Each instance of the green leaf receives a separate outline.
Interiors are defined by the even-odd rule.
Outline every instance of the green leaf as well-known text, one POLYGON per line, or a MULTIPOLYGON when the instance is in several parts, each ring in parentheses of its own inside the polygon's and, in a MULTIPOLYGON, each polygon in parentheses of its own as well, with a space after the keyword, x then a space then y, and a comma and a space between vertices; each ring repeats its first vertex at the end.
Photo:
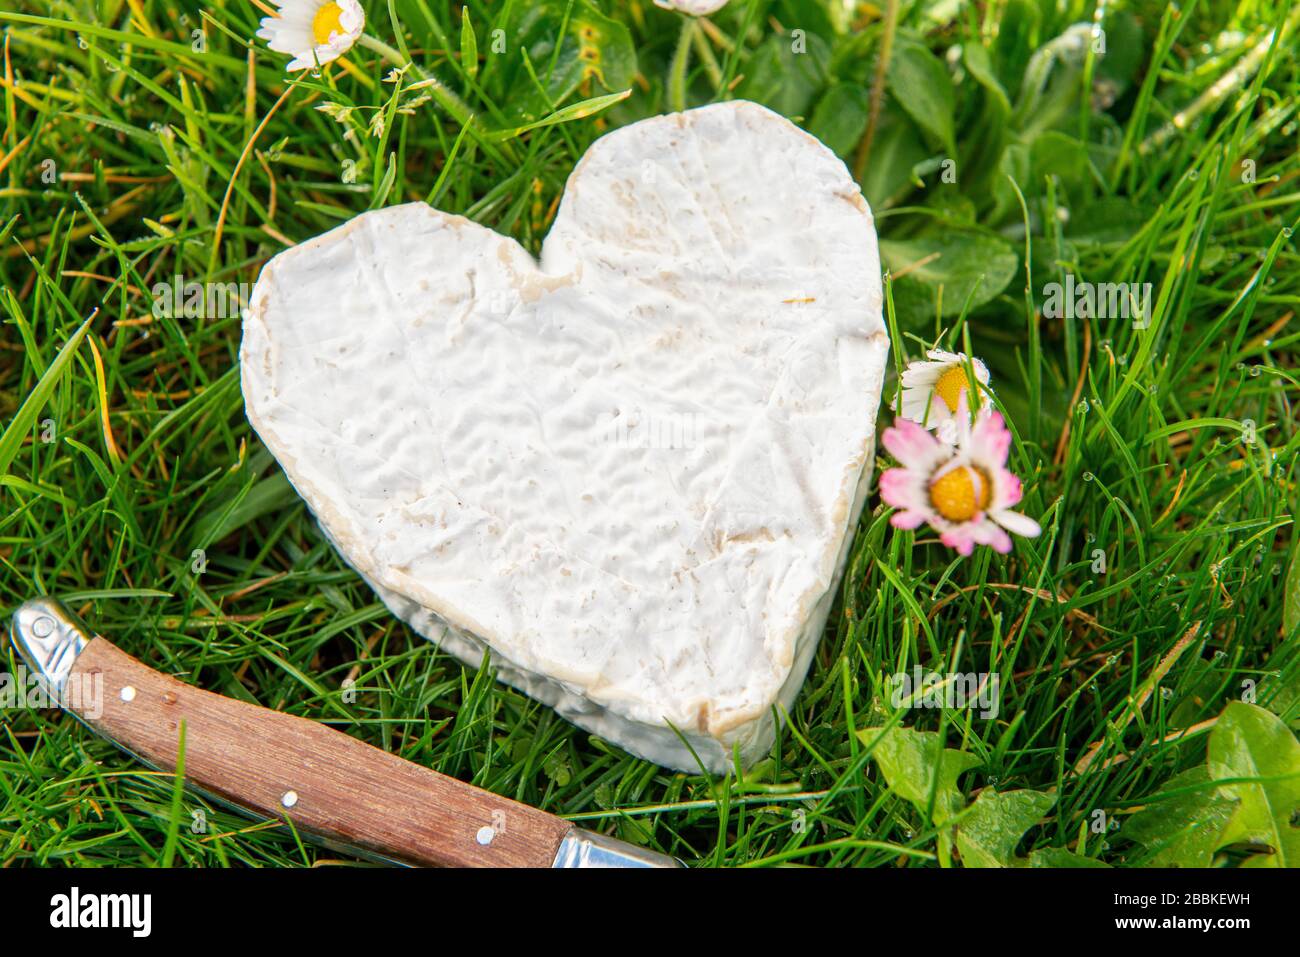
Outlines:
POLYGON ((1221 785, 1226 794, 1239 800, 1237 809, 1225 831, 1225 843, 1246 841, 1269 846, 1273 852, 1255 866, 1300 866, 1300 828, 1296 822, 1300 809, 1300 743, 1281 719, 1263 708, 1241 702, 1232 702, 1224 710, 1212 731, 1208 747, 1208 769, 1213 779, 1247 778, 1256 779, 1221 785))
POLYGON ((736 97, 758 102, 787 117, 807 115, 815 96, 825 85, 829 55, 827 44, 817 34, 805 34, 799 39, 785 33, 770 37, 757 49, 745 66, 745 78, 737 88, 736 97))
POLYGON ((588 117, 605 109, 631 95, 631 89, 616 93, 603 95, 569 105, 538 121, 509 130, 496 131, 491 134, 491 138, 495 140, 509 139, 528 131, 588 117))
POLYGON ((829 38, 845 31, 849 25, 846 21, 851 17, 842 11, 849 9, 848 5, 828 4, 823 0, 778 0, 773 12, 779 22, 795 25, 807 33, 829 38))
POLYGON ((1151 217, 1152 211, 1137 204, 1131 200, 1117 197, 1106 197, 1096 202, 1074 210, 1065 232, 1071 241, 1082 244, 1093 244, 1114 248, 1118 248, 1131 239, 1151 217))
MULTIPOLYGON (((981 760, 969 753, 945 748, 941 736, 935 732, 921 732, 908 728, 896 727, 886 730, 872 752, 872 757, 880 768, 890 789, 911 803, 923 814, 928 813, 933 793, 933 824, 942 825, 956 815, 964 806, 964 799, 957 786, 957 779, 963 772, 979 765, 981 760)), ((881 728, 869 728, 858 731, 859 738, 870 747, 881 733, 881 728)))
POLYGON ((1196 789, 1148 804, 1124 823, 1122 835, 1145 847, 1148 854, 1140 859, 1141 865, 1157 867, 1209 867, 1216 851, 1223 843, 1223 833, 1237 806, 1237 800, 1213 787, 1196 787, 1209 784, 1211 779, 1205 766, 1200 766, 1175 776, 1162 790, 1171 792, 1188 788, 1196 789))
POLYGON ((887 109, 882 110, 861 182, 862 191, 874 211, 887 208, 915 187, 911 173, 912 169, 931 155, 921 140, 919 132, 901 111, 894 113, 887 109))
POLYGON ((1079 104, 1084 61, 1083 47, 1092 43, 1091 25, 1081 23, 1070 26, 1059 36, 1037 47, 1028 61, 1013 110, 1012 123, 1018 128, 1025 142, 1031 142, 1042 132, 1071 121, 1079 104))
POLYGON ((987 182, 997 172, 1000 159, 1009 139, 1008 120, 1011 108, 1007 93, 995 74, 988 51, 978 42, 972 41, 962 45, 963 61, 970 76, 982 89, 979 107, 963 125, 958 177, 963 189, 975 196, 984 197, 987 193, 987 182))
POLYGON ((1122 95, 1128 89, 1140 68, 1149 44, 1140 22, 1131 12, 1124 10, 1108 11, 1104 24, 1105 52, 1097 61, 1094 82, 1108 85, 1107 93, 1112 101, 1122 95))
POLYGON ((1007 867, 1015 863, 1015 848, 1027 831, 1041 820, 1056 801, 1053 795, 1026 789, 1003 792, 984 789, 958 823, 956 843, 965 867, 1007 867))
POLYGON ((476 76, 479 68, 477 40, 471 21, 468 7, 462 7, 461 30, 461 63, 467 74, 472 78, 476 76))
POLYGON ((972 309, 988 302, 1004 290, 1018 271, 1019 260, 1011 246, 1000 238, 976 231, 948 231, 907 240, 881 240, 880 245, 881 260, 895 277, 894 291, 895 305, 902 319, 923 322, 932 321, 937 309, 942 317, 960 314, 969 296, 972 309))
POLYGON ((1002 84, 996 76, 989 53, 984 46, 975 41, 969 41, 962 46, 963 61, 972 78, 985 89, 1004 117, 1010 112, 1011 106, 1009 98, 1002 84))
POLYGON ((1081 205, 1092 194, 1094 186, 1086 146, 1076 138, 1056 131, 1046 131, 1037 137, 1030 146, 1031 182, 1021 185, 1027 196, 1038 195, 1045 190, 1045 179, 1053 176, 1061 185, 1058 195, 1063 191, 1070 201, 1068 205, 1081 205))
POLYGON ((1030 58, 1040 42, 1040 35, 1042 15, 1035 0, 1008 0, 1002 10, 997 35, 992 52, 997 71, 1006 89, 1014 96, 1030 58))
POLYGON ((857 83, 836 83, 830 87, 818 102, 807 130, 843 158, 850 155, 863 135, 868 117, 868 91, 857 83))
POLYGON ((952 158, 956 155, 954 128, 955 97, 951 79, 945 66, 925 45, 909 37, 899 36, 896 40, 887 71, 887 88, 904 111, 952 158))
POLYGON ((503 68, 492 71, 503 100, 511 106, 509 112, 523 121, 520 127, 551 113, 577 91, 585 97, 604 91, 620 91, 630 88, 637 72, 636 50, 627 26, 604 15, 586 0, 544 0, 536 3, 516 4, 506 35, 517 39, 544 89, 538 89, 521 58, 511 57, 503 68), (563 24, 564 32, 558 51, 555 45, 563 24))
POLYGON ((1031 868, 1110 868, 1108 864, 1099 860, 1079 855, 1062 848, 1049 848, 1032 851, 1027 860, 1031 868))

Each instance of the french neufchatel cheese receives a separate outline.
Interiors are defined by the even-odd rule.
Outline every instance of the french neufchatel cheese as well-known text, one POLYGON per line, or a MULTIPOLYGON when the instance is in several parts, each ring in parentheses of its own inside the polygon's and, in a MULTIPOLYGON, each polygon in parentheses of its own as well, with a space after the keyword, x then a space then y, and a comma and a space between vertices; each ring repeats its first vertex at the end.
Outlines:
POLYGON ((609 741, 666 766, 717 771, 762 757, 772 745, 774 706, 791 706, 823 628, 870 475, 887 344, 873 218, 854 181, 831 151, 783 118, 750 102, 729 102, 632 124, 598 139, 571 175, 539 263, 511 238, 418 202, 370 212, 273 258, 262 271, 246 314, 240 364, 248 417, 338 549, 396 615, 471 666, 489 652, 499 677, 609 741))

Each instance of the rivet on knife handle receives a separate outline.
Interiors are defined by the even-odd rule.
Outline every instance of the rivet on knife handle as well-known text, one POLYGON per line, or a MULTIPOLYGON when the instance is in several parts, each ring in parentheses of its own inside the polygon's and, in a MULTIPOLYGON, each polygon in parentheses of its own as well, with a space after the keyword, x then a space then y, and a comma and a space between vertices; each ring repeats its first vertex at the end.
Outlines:
POLYGON ((64 706, 84 723, 152 767, 170 771, 176 766, 180 722, 186 724, 186 785, 262 819, 290 819, 301 831, 334 846, 398 863, 445 866, 640 867, 681 866, 672 858, 577 828, 565 820, 439 774, 315 722, 207 692, 157 672, 91 632, 57 601, 37 598, 22 605, 12 618, 11 639, 29 668, 43 676, 64 706), (76 685, 102 687, 97 703, 66 691, 76 685))

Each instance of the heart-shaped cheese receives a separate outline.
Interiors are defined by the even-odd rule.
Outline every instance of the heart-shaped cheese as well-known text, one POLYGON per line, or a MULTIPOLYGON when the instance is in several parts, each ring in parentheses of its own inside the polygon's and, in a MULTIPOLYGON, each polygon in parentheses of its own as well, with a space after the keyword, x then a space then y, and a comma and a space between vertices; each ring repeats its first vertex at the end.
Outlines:
POLYGON ((270 260, 259 278, 245 318, 241 362, 248 417, 341 553, 398 616, 472 666, 488 651, 500 677, 583 727, 661 764, 694 771, 752 762, 771 748, 776 704, 789 708, 814 653, 865 495, 887 349, 876 239, 870 211, 842 162, 816 140, 758 104, 730 102, 631 124, 596 141, 572 175, 539 264, 513 239, 419 203, 370 212, 270 260))

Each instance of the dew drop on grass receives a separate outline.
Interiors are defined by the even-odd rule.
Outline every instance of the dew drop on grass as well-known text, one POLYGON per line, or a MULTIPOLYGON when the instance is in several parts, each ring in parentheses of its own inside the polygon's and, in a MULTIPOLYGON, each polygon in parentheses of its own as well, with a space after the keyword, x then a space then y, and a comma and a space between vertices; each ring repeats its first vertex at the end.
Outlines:
POLYGON ((1093 481, 1094 475, 1089 471, 1082 473, 1082 477, 1085 482, 1089 482, 1093 481))
POLYGON ((1282 228, 1282 235, 1287 238, 1291 237, 1293 232, 1292 227, 1287 226, 1282 228))

